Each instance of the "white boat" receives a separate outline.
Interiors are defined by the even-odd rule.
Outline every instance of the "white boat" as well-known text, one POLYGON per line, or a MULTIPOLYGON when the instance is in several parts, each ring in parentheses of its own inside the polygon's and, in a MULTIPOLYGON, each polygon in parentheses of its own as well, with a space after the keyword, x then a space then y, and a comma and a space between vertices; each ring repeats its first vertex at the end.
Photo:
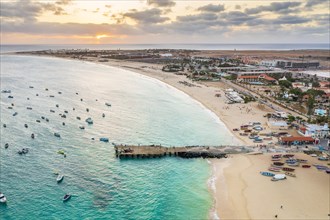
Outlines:
POLYGON ((286 175, 284 174, 275 174, 277 175, 273 176, 272 181, 275 181, 282 180, 286 179, 286 175))
POLYGON ((60 174, 59 174, 56 179, 56 180, 59 184, 64 178, 64 176, 60 174))
POLYGON ((3 193, 0 192, 0 203, 6 203, 7 200, 3 193))
POLYGON ((105 103, 105 105, 111 107, 111 104, 109 103, 105 103))

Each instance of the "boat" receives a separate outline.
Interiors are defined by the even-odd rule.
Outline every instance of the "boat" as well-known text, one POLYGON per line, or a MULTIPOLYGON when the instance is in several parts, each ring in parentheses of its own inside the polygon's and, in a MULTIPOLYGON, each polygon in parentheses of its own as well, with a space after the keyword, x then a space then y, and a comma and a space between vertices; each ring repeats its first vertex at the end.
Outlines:
POLYGON ((297 163, 297 160, 295 159, 288 159, 284 162, 289 163, 297 163))
POLYGON ((272 155, 272 158, 281 158, 282 156, 282 154, 275 154, 277 155, 272 155))
POLYGON ((78 115, 76 118, 77 120, 81 120, 81 119, 78 115))
POLYGON ((79 126, 80 129, 84 130, 86 128, 83 126, 79 126))
POLYGON ((302 168, 310 168, 312 166, 310 165, 305 165, 307 164, 303 165, 302 164, 302 168))
POLYGON ((29 86, 29 88, 35 88, 33 86, 29 86))
POLYGON ((286 175, 291 177, 295 177, 297 176, 293 173, 287 172, 285 172, 286 175))
POLYGON ((47 121, 45 122, 49 122, 49 119, 48 118, 44 119, 47 121))
POLYGON ((269 171, 280 172, 281 170, 281 168, 275 167, 269 167, 268 169, 269 171))
POLYGON ((57 183, 59 183, 64 179, 64 175, 59 174, 56 179, 57 183))
POLYGON ((14 97, 10 95, 7 97, 13 99, 14 97))
POLYGON ((29 150, 28 148, 23 148, 22 150, 18 151, 18 154, 23 155, 21 154, 26 154, 30 151, 29 150))
POLYGON ((64 150, 60 150, 56 152, 59 154, 65 155, 63 154, 65 154, 64 150))
POLYGON ((285 158, 290 158, 295 156, 292 154, 286 154, 282 156, 285 158))
POLYGON ((25 126, 23 127, 28 128, 28 125, 26 124, 23 125, 25 126))
POLYGON ((68 114, 68 111, 66 110, 65 109, 64 113, 68 114))
POLYGON ((36 122, 40 123, 41 121, 37 119, 36 122))
POLYGON ((330 158, 326 157, 320 156, 322 157, 318 157, 318 160, 323 161, 328 161, 329 159, 330 158))
POLYGON ((50 110, 50 112, 55 113, 55 111, 54 110, 50 110))
POLYGON ((42 117, 40 118, 44 120, 46 118, 44 116, 40 116, 42 117))
POLYGON ((34 133, 32 133, 31 136, 32 139, 36 138, 35 137, 34 133))
POLYGON ((32 107, 27 107, 27 110, 32 110, 32 107))
POLYGON ((7 127, 6 124, 3 124, 3 127, 6 128, 7 127))
POLYGON ((58 94, 62 94, 63 93, 59 91, 58 94))
POLYGON ((102 137, 101 139, 100 137, 100 141, 105 142, 109 142, 109 139, 107 138, 102 137))
POLYGON ((63 198, 63 202, 64 202, 68 201, 71 197, 71 195, 70 194, 66 194, 63 198))
POLYGON ((283 166, 285 164, 281 162, 273 162, 274 165, 279 166, 283 166))
POLYGON ((10 146, 9 145, 7 142, 5 145, 5 149, 6 149, 10 146))
POLYGON ((6 107, 9 109, 13 109, 13 107, 11 106, 6 107))
POLYGON ((103 112, 102 117, 105 117, 105 114, 103 112))
POLYGON ((111 107, 111 104, 106 102, 105 105, 109 107, 111 107))
POLYGON ((1 93, 11 93, 11 90, 2 90, 1 93))
POLYGON ((19 113, 16 112, 12 115, 15 116, 19 113))
POLYGON ((7 200, 3 193, 0 192, 0 203, 6 203, 7 200))
POLYGON ((86 111, 89 112, 89 108, 86 108, 86 111))
POLYGON ((317 157, 317 155, 315 154, 310 154, 311 157, 317 157))
POLYGON ((56 107, 59 107, 58 103, 57 105, 56 103, 56 107))
POLYGON ((49 97, 54 98, 55 96, 54 95, 50 95, 49 97))
POLYGON ((60 138, 61 137, 59 133, 56 132, 55 131, 54 136, 60 138))
POLYGON ((275 181, 282 180, 286 179, 286 175, 284 174, 275 174, 277 175, 273 176, 272 181, 275 181))
POLYGON ((90 117, 85 120, 88 124, 93 124, 93 121, 90 117))
POLYGON ((307 163, 308 161, 309 160, 301 159, 296 159, 298 162, 303 163, 307 163))
POLYGON ((60 116, 63 118, 66 118, 66 115, 64 114, 60 116))
POLYGON ((65 126, 65 122, 62 122, 62 125, 65 126))
POLYGON ((284 171, 293 172, 295 169, 294 168, 284 167, 281 169, 284 171))
POLYGON ((326 172, 328 174, 330 174, 330 169, 327 169, 326 172))
POLYGON ((272 177, 276 175, 275 174, 268 172, 260 172, 260 174, 264 176, 268 176, 272 177))

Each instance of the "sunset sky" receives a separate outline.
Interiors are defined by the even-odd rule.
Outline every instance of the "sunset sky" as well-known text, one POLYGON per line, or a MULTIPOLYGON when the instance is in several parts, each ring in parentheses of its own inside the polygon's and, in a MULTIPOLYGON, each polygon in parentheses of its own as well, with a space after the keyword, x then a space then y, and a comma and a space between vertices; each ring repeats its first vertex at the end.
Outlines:
POLYGON ((1 0, 1 44, 123 44, 184 43, 329 43, 329 0, 274 1, 268 0, 193 1, 151 0, 147 1, 139 0, 121 1, 107 0, 99 1, 77 0, 37 1, 27 0, 13 1, 1 0))

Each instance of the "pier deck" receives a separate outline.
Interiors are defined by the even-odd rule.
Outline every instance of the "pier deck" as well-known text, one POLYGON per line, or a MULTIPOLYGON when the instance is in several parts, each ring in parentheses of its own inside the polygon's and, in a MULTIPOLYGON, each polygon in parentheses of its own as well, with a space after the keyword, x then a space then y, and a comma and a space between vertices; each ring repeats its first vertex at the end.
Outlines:
POLYGON ((242 150, 243 146, 195 146, 173 147, 166 147, 159 145, 116 145, 114 146, 116 154, 116 157, 121 158, 158 158, 166 156, 176 156, 184 158, 220 158, 227 157, 227 154, 231 153, 248 152, 246 151, 242 150))

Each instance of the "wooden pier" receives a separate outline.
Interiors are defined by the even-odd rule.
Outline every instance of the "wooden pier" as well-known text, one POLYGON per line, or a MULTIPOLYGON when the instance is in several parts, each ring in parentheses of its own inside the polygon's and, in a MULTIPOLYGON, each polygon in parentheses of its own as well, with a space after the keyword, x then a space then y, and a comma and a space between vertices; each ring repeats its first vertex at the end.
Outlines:
POLYGON ((184 158, 226 158, 228 153, 237 153, 241 152, 234 149, 237 148, 242 149, 242 146, 195 146, 173 147, 166 147, 159 145, 114 145, 116 157, 121 158, 159 158, 167 156, 176 156, 184 158))

